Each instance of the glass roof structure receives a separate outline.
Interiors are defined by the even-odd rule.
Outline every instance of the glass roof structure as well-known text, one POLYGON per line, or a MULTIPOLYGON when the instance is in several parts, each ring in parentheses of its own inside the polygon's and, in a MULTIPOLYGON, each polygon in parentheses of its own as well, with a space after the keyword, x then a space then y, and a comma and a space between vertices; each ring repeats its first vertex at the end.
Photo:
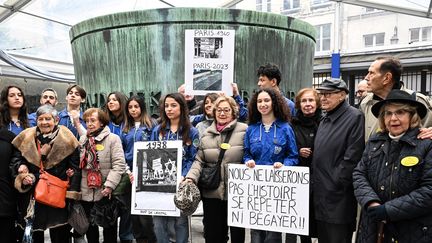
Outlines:
POLYGON ((72 63, 72 58, 69 35, 69 31, 72 26, 84 20, 103 15, 119 12, 149 9, 152 8, 164 8, 173 6, 178 7, 218 7, 222 5, 222 1, 196 0, 171 0, 167 1, 149 0, 79 0, 70 1, 54 0, 0 0, 0 50, 10 53, 23 54, 51 60, 72 63))
MULTIPOLYGON (((121 0, 75 0, 71 1, 57 0, 0 0, 0 50, 10 54, 29 56, 61 63, 73 64, 69 35, 69 31, 72 26, 84 20, 103 15, 119 12, 141 10, 155 8, 178 7, 230 7, 245 0, 121 0)), ((432 18, 431 12, 432 0, 330 0, 333 1, 380 9, 428 18, 432 18)), ((254 4, 256 0, 250 0, 254 4)))

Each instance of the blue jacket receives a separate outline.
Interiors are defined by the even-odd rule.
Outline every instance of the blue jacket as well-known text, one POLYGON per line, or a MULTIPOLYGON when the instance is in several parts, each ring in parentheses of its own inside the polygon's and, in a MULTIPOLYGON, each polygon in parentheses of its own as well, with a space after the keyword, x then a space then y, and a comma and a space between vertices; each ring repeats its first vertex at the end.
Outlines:
POLYGON ((294 102, 284 96, 284 98, 286 102, 290 109, 291 115, 291 117, 295 117, 296 115, 295 105, 294 102))
POLYGON ((133 155, 134 143, 140 141, 150 141, 151 132, 153 131, 146 126, 141 126, 137 128, 135 127, 134 127, 129 130, 129 132, 123 132, 121 135, 121 139, 125 156, 126 163, 128 164, 129 168, 134 168, 132 167, 133 159, 133 155))
MULTIPOLYGON (((183 143, 183 149, 182 170, 182 176, 186 176, 195 158, 198 149, 199 141, 199 134, 196 128, 192 127, 189 133, 189 138, 192 143, 188 145, 183 143)), ((165 136, 163 137, 160 136, 160 128, 161 130, 160 124, 153 129, 150 140, 153 141, 161 141, 178 140, 182 140, 181 132, 181 128, 175 133, 170 133, 170 124, 166 127, 165 136)))
POLYGON ((37 125, 37 123, 36 112, 28 114, 28 122, 30 127, 38 126, 37 125))
MULTIPOLYGON (((67 127, 74 135, 77 139, 79 139, 79 135, 77 130, 71 121, 71 119, 66 108, 64 110, 60 111, 59 116, 59 125, 63 125, 67 127)), ((83 113, 84 112, 80 112, 80 122, 86 129, 86 125, 82 117, 83 113)))
POLYGON ((244 140, 244 154, 243 161, 244 163, 250 160, 254 160, 257 165, 272 165, 276 162, 280 162, 287 166, 298 165, 298 152, 295 139, 294 131, 288 123, 276 120, 272 125, 268 132, 265 132, 265 128, 261 122, 251 125, 247 128, 244 140))
POLYGON ((17 126, 15 122, 11 121, 10 122, 8 128, 8 130, 16 135, 17 135, 24 130, 24 128, 21 124, 21 126, 17 126))
POLYGON ((124 126, 124 124, 123 123, 119 125, 116 124, 111 121, 109 121, 108 126, 110 130, 110 132, 119 136, 120 137, 121 137, 124 126))

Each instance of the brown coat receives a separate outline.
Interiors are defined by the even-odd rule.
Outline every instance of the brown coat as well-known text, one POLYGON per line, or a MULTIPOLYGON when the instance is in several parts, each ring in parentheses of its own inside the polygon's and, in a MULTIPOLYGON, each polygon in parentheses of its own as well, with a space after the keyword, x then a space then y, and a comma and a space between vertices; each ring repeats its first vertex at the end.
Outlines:
POLYGON ((246 131, 247 125, 233 120, 220 134, 216 129, 216 125, 214 121, 205 131, 200 141, 199 149, 194 162, 186 177, 191 179, 196 182, 197 182, 200 176, 203 165, 211 167, 216 165, 219 156, 220 148, 220 144, 223 142, 228 131, 233 130, 229 143, 232 146, 226 151, 221 163, 221 181, 219 187, 215 190, 205 190, 201 192, 204 198, 215 198, 223 200, 227 200, 227 171, 228 164, 241 164, 243 157, 243 151, 244 136, 246 131))
MULTIPOLYGON (((102 197, 101 191, 106 187, 111 187, 114 191, 121 179, 122 174, 126 171, 126 165, 121 140, 117 135, 111 133, 107 125, 95 138, 95 142, 99 149, 96 149, 97 155, 100 165, 102 176, 103 185, 101 188, 95 189, 88 188, 87 183, 87 172, 84 168, 82 171, 81 190, 83 201, 95 202, 101 200, 103 196, 102 197)), ((87 135, 80 136, 80 143, 82 147, 87 142, 87 135)), ((82 155, 82 149, 81 151, 81 157, 82 155)))

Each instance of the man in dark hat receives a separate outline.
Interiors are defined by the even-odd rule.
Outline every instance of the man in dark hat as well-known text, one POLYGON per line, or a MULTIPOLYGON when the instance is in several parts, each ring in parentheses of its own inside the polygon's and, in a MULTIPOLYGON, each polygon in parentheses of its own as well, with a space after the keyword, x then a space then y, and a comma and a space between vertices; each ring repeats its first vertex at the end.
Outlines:
MULTIPOLYGON (((415 96, 416 100, 424 104, 428 109, 427 115, 422 120, 423 127, 432 127, 432 117, 431 110, 432 108, 430 99, 424 95, 404 88, 401 84, 401 79, 402 67, 400 61, 394 57, 388 56, 386 57, 378 57, 369 67, 367 76, 364 78, 367 80, 368 90, 369 94, 363 99, 360 105, 360 110, 365 114, 365 139, 368 140, 371 135, 377 132, 378 128, 378 124, 377 120, 371 111, 371 107, 376 103, 386 98, 392 89, 401 89, 415 96)), ((432 138, 432 135, 425 134, 421 137, 427 137, 432 138)))
POLYGON ((353 232, 355 229, 357 205, 354 195, 352 183, 352 173, 354 168, 360 159, 364 148, 364 118, 362 113, 357 109, 349 105, 346 99, 348 92, 347 84, 341 79, 330 78, 323 81, 321 85, 317 88, 321 103, 321 107, 326 113, 319 125, 315 138, 314 145, 314 154, 312 162, 311 177, 312 198, 311 202, 314 208, 319 242, 340 243, 351 243, 353 232))

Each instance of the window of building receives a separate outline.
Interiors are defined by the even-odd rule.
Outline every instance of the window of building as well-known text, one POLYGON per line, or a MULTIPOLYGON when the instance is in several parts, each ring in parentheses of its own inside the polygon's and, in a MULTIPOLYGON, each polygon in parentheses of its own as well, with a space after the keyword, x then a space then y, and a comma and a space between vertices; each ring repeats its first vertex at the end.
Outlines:
POLYGON ((317 33, 316 46, 316 51, 326 51, 330 50, 331 32, 331 24, 323 24, 325 25, 321 25, 315 26, 316 28, 317 33))
POLYGON ((364 45, 365 47, 382 46, 384 45, 384 41, 385 33, 375 33, 377 34, 372 34, 364 35, 364 45))
POLYGON ((287 10, 298 9, 300 6, 300 0, 284 0, 283 3, 283 10, 287 10))
POLYGON ((376 9, 375 8, 367 7, 365 9, 366 12, 374 12, 376 9))
POLYGON ((258 11, 262 11, 262 0, 256 0, 256 10, 258 11))
POLYGON ((410 29, 410 43, 414 42, 423 41, 430 41, 431 39, 431 31, 432 27, 422 27, 418 28, 414 28, 410 29))
POLYGON ((311 3, 312 1, 312 5, 317 5, 325 3, 329 3, 329 0, 312 0, 311 3))
POLYGON ((256 0, 256 10, 259 11, 267 12, 271 12, 271 0, 256 0))

